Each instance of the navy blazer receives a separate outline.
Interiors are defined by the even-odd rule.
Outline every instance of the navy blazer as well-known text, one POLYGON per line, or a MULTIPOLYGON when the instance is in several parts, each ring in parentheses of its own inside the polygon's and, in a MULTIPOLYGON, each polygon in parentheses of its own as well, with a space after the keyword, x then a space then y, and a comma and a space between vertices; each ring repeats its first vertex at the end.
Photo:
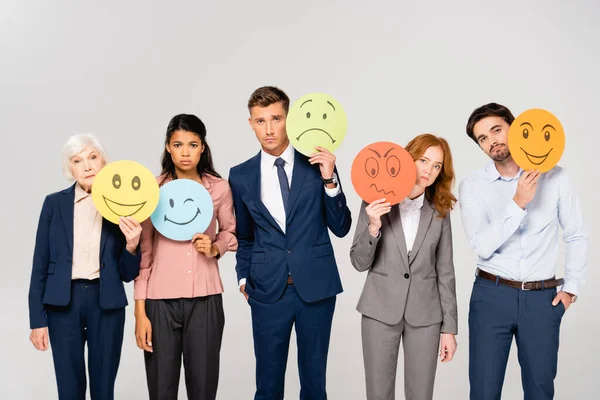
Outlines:
MULTIPOLYGON (((44 201, 37 230, 29 294, 30 327, 33 329, 47 326, 45 305, 65 306, 69 304, 71 291, 74 218, 75 185, 62 191, 48 195, 44 201)), ((100 305, 102 309, 115 309, 125 307, 128 303, 123 283, 131 281, 139 274, 141 256, 139 249, 134 256, 125 249, 126 240, 118 225, 103 219, 100 248, 100 305)))
POLYGON ((333 296, 343 291, 328 228, 338 237, 344 237, 349 231, 352 223, 351 214, 342 191, 333 198, 326 194, 318 165, 311 165, 306 157, 294 150, 295 156, 286 221, 286 234, 282 231, 261 200, 261 175, 260 171, 261 153, 230 170, 229 180, 233 196, 238 244, 236 268, 238 279, 246 278, 246 294, 263 303, 273 303, 279 299, 286 287, 288 272, 292 275, 299 296, 306 302, 313 302, 333 296))

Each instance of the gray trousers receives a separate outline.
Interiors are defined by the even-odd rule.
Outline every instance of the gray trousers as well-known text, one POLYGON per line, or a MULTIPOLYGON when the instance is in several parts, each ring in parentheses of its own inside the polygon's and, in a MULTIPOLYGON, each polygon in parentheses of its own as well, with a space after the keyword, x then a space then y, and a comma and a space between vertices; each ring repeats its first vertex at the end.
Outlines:
POLYGON ((144 352, 148 387, 150 400, 177 400, 182 357, 184 366, 187 397, 191 400, 215 400, 219 377, 220 351, 224 326, 224 315, 221 294, 203 297, 157 300, 146 300, 146 312, 152 326, 152 335, 153 353, 144 352))
POLYGON ((394 400, 398 358, 400 344, 402 340, 404 355, 404 391, 406 400, 432 400, 434 383, 440 343, 440 334, 441 323, 434 324, 426 327, 412 327, 403 320, 395 325, 389 325, 363 315, 361 323, 364 365, 365 369, 367 400, 394 400))

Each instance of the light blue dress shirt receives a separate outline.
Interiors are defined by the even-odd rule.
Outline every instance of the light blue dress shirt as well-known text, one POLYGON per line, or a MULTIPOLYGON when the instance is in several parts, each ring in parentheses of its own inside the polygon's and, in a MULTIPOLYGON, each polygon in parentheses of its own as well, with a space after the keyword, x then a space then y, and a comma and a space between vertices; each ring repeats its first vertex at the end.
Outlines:
POLYGON ((564 169, 558 166, 540 176, 538 182, 535 197, 523 210, 513 200, 522 170, 513 178, 502 177, 492 161, 483 169, 476 172, 462 181, 459 187, 459 202, 463 226, 470 244, 478 257, 477 266, 485 271, 509 279, 519 281, 535 281, 549 279, 556 274, 559 245, 559 225, 565 244, 565 280, 562 290, 578 295, 586 271, 588 234, 585 228, 581 207, 571 181, 564 169))

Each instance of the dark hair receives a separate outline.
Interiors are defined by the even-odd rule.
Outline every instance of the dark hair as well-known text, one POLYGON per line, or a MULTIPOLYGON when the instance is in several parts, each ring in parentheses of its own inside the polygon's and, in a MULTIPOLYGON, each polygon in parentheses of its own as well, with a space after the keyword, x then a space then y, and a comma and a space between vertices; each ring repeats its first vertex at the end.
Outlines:
POLYGON ((250 111, 253 107, 257 106, 262 107, 267 107, 272 104, 279 102, 281 102, 284 109, 287 115, 289 108, 290 100, 286 93, 280 89, 276 87, 272 86, 264 86, 255 90, 250 97, 248 104, 248 110, 250 111))
MULTIPOLYGON (((206 128, 204 124, 199 118, 194 115, 186 114, 180 114, 175 116, 171 119, 167 128, 165 143, 165 147, 169 144, 173 133, 179 130, 191 132, 198 136, 204 146, 204 150, 197 165, 197 171, 200 176, 207 174, 218 178, 222 178, 215 170, 209 145, 206 141, 206 128)), ((170 154, 165 148, 163 153, 161 162, 162 170, 161 174, 172 179, 177 179, 176 170, 175 165, 170 154)))
POLYGON ((475 125, 480 121, 485 118, 490 117, 500 117, 510 126, 513 122, 515 118, 511 112, 508 108, 502 105, 495 103, 489 103, 474 110, 471 114, 468 120, 466 127, 466 133, 471 139, 477 143, 477 139, 475 138, 473 130, 475 125))

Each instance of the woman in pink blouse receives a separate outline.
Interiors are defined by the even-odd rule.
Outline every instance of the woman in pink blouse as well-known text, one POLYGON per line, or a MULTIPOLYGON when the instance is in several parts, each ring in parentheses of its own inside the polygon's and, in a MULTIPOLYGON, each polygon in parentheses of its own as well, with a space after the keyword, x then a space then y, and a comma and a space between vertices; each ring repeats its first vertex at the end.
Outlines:
POLYGON ((136 279, 134 288, 137 346, 144 351, 149 396, 151 400, 176 399, 180 377, 181 359, 183 354, 188 399, 216 399, 219 373, 219 357, 224 325, 224 314, 221 295, 223 288, 218 267, 218 259, 228 251, 235 251, 237 247, 232 196, 228 182, 215 171, 209 146, 206 140, 206 129, 202 121, 194 115, 181 114, 173 117, 168 125, 162 162, 162 172, 158 179, 160 186, 174 179, 190 179, 201 183, 211 195, 214 205, 213 220, 205 232, 196 234, 190 242, 181 242, 168 239, 155 230, 150 219, 142 224, 143 230, 141 245, 142 258, 139 275, 136 279))

